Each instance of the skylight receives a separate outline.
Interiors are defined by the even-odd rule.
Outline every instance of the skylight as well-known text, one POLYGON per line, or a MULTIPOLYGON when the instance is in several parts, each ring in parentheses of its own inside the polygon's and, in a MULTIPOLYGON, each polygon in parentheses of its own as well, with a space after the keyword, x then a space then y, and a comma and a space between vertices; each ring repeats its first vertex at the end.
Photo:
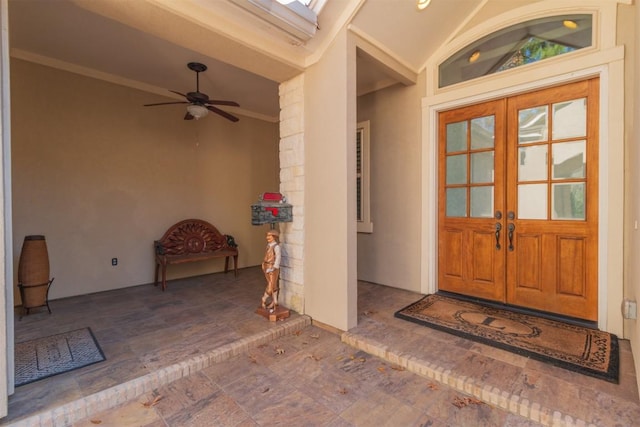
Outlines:
POLYGON ((305 6, 317 14, 318 14, 324 5, 328 0, 274 0, 283 5, 288 5, 292 3, 298 3, 305 6))
POLYGON ((308 7, 312 0, 275 0, 282 4, 288 4, 292 2, 297 2, 303 4, 303 5, 308 7))
POLYGON ((312 7, 320 8, 328 0, 228 0, 231 2, 244 9, 295 39, 297 44, 303 43, 307 41, 316 34, 317 27, 317 17, 318 11, 311 8, 312 7))

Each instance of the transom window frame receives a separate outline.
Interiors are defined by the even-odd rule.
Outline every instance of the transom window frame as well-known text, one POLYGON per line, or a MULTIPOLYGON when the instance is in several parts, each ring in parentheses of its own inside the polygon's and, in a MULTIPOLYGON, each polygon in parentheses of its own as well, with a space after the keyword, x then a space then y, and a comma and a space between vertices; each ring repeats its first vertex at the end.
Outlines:
MULTIPOLYGON (((516 21, 500 27, 485 35, 456 49, 455 53, 446 56, 435 66, 435 88, 436 92, 444 91, 467 84, 473 84, 496 75, 537 66, 541 63, 548 64, 549 61, 570 56, 583 54, 598 49, 598 18, 597 13, 590 11, 576 11, 559 14, 550 14, 542 18, 538 17, 523 21, 516 21), (457 61, 457 64, 464 59, 467 63, 474 63, 484 53, 476 48, 479 44, 492 41, 494 37, 498 37, 507 31, 543 20, 570 21, 571 18, 584 20, 588 19, 590 35, 590 45, 580 47, 568 52, 564 52, 551 56, 514 66, 504 67, 497 67, 493 70, 484 74, 444 84, 441 79, 443 75, 452 75, 452 70, 442 71, 447 63, 457 61)), ((506 58, 512 59, 519 51, 523 43, 518 43, 514 39, 513 44, 518 47, 505 56, 504 66, 509 62, 506 58)), ((535 38, 536 34, 530 34, 529 38, 535 38)))

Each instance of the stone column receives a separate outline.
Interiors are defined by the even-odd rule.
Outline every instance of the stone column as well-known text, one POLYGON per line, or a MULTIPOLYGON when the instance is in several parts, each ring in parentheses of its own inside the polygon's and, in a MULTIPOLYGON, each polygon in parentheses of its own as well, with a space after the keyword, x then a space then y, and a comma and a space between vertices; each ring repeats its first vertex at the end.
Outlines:
POLYGON ((281 304, 299 313, 304 314, 304 180, 304 75, 302 74, 288 81, 281 84, 279 88, 280 110, 280 141, 279 150, 280 172, 280 191, 292 206, 293 222, 279 224, 281 233, 280 238, 282 253, 282 257, 280 273, 281 281, 281 304))

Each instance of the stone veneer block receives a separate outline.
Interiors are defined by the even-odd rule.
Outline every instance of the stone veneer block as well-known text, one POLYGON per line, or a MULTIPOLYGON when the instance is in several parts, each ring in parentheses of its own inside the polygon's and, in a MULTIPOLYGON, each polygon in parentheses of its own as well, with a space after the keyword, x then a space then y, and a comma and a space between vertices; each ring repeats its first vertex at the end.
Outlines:
POLYGON ((55 426, 61 426, 70 424, 70 419, 66 411, 66 405, 64 406, 56 409, 53 413, 53 422, 55 426))
POLYGON ((475 381, 471 378, 466 378, 464 384, 463 383, 463 388, 462 390, 468 394, 473 395, 474 385, 475 387, 475 381))
POLYGON ((540 407, 539 411, 539 415, 540 423, 544 425, 545 426, 551 426, 551 425, 553 418, 551 412, 548 408, 540 407))
POLYGON ((494 387, 491 391, 490 400, 493 405, 498 406, 499 404, 501 393, 500 389, 499 389, 496 387, 494 387))
POLYGON ((481 399, 482 400, 486 402, 490 402, 491 396, 491 386, 489 385, 485 385, 482 389, 480 397, 481 399))
POLYGON ((465 383, 467 379, 467 377, 465 376, 458 376, 456 377, 455 378, 455 383, 454 387, 458 390, 463 391, 465 390, 465 383))
POLYGON ((527 418, 529 417, 529 400, 527 399, 522 399, 520 403, 519 412, 520 415, 527 418))
POLYGON ((509 399, 510 395, 507 391, 503 391, 500 395, 498 403, 499 407, 503 409, 508 410, 509 408, 509 399))
POLYGON ((437 367, 434 372, 435 376, 435 378, 437 381, 442 383, 443 382, 442 379, 443 370, 445 370, 441 367, 437 367))
POLYGON ((540 422, 540 405, 536 402, 535 402, 531 405, 530 414, 531 419, 537 422, 540 422))
MULTIPOLYGON (((562 414, 558 411, 554 411, 553 416, 551 423, 552 426, 563 426, 567 425, 566 423, 565 424, 566 419, 563 419, 562 414)), ((567 424, 569 425, 573 425, 571 424, 567 424)))
POLYGON ((518 409, 520 396, 516 395, 512 395, 509 401, 509 410, 513 413, 518 413, 518 409))
POLYGON ((443 384, 450 385, 451 385, 449 381, 450 381, 450 377, 451 371, 449 370, 444 370, 442 373, 442 380, 443 384))

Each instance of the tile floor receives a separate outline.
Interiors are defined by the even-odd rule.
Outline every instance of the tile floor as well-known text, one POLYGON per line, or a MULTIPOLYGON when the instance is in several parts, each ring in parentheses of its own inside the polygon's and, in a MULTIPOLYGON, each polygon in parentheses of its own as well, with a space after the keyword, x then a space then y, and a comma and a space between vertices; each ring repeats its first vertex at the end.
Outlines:
POLYGON ((309 317, 294 314, 284 322, 270 322, 254 313, 265 285, 259 267, 242 269, 237 277, 222 273, 172 281, 164 293, 150 284, 50 302, 54 314, 38 311, 16 322, 16 342, 90 326, 108 359, 104 362, 19 387, 9 401, 9 415, 0 421, 0 425, 29 426, 243 426, 279 425, 296 426, 522 426, 546 425, 569 426, 640 426, 640 405, 629 342, 622 339, 620 385, 605 382, 394 318, 395 311, 420 298, 419 294, 364 282, 358 284, 358 327, 340 335, 311 324, 309 317))

